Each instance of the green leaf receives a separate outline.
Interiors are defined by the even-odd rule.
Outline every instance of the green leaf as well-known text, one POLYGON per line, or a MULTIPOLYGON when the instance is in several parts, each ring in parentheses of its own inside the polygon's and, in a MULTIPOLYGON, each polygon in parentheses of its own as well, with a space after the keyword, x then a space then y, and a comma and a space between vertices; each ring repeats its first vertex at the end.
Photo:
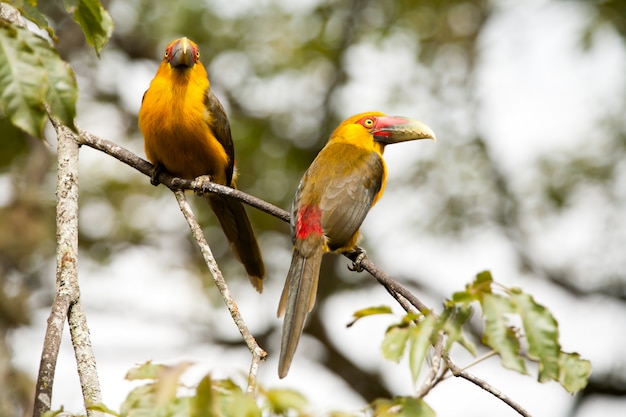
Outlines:
POLYGON ((49 410, 43 413, 42 417, 55 417, 63 412, 64 410, 63 406, 60 406, 62 407, 58 410, 49 410))
POLYGON ((493 282, 493 279, 489 271, 484 271, 477 274, 475 280, 471 283, 466 285, 465 291, 453 293, 452 300, 447 302, 447 304, 461 303, 462 304, 468 304, 474 301, 480 301, 485 294, 491 294, 492 292, 491 286, 493 282))
POLYGON ((254 399, 242 391, 242 389, 231 380, 216 380, 213 385, 215 389, 219 394, 219 410, 222 412, 217 415, 228 416, 255 417, 261 417, 261 411, 254 399))
POLYGON ((452 305, 458 303, 468 304, 472 302, 477 300, 477 298, 475 294, 471 293, 468 291, 460 291, 458 292, 454 292, 451 301, 447 301, 447 306, 448 304, 452 305))
POLYGON ((470 285, 468 289, 474 294, 482 295, 487 294, 491 294, 492 292, 491 286, 493 282, 492 276, 490 272, 486 270, 481 272, 477 274, 475 279, 470 285))
POLYGON ((54 34, 54 30, 50 27, 47 19, 36 7, 37 3, 36 1, 24 0, 13 0, 9 3, 18 10, 23 17, 31 21, 36 24, 40 28, 46 30, 48 34, 52 39, 56 39, 54 34))
POLYGON ((76 114, 76 103, 78 96, 78 90, 73 71, 69 65, 59 57, 58 53, 54 50, 42 47, 39 51, 48 79, 47 93, 45 98, 53 117, 60 121, 64 125, 77 132, 74 122, 76 114))
POLYGON ((518 289, 514 289, 509 291, 512 300, 516 307, 517 312, 521 316, 525 333, 528 343, 528 357, 539 362, 539 374, 538 378, 541 383, 550 380, 558 380, 559 376, 559 365, 560 345, 558 339, 558 324, 550 312, 543 306, 535 302, 531 296, 518 289))
POLYGON ((159 376, 166 365, 160 364, 156 364, 151 361, 147 361, 145 364, 138 365, 133 368, 126 374, 125 379, 130 381, 135 380, 156 380, 159 376))
POLYGON ((399 362, 403 355, 409 336, 411 328, 406 326, 391 326, 387 331, 381 347, 384 358, 395 362, 399 362))
POLYGON ((559 382, 569 393, 573 394, 583 389, 587 386, 589 377, 592 369, 591 364, 588 360, 580 359, 580 355, 577 353, 569 353, 561 352, 559 356, 559 382))
POLYGON ((44 125, 48 116, 43 104, 47 104, 53 117, 74 130, 75 105, 77 97, 77 86, 72 72, 70 68, 47 41, 26 29, 0 24, 0 91, 0 110, 9 117, 12 123, 32 135, 41 138, 44 125))
POLYGON ((410 342, 409 364, 414 384, 416 382, 429 349, 432 344, 432 336, 436 328, 437 320, 434 315, 428 315, 410 331, 410 342))
POLYGON ((86 406, 87 410, 96 411, 97 411, 114 416, 120 417, 119 416, 119 414, 113 410, 109 408, 104 404, 100 402, 98 403, 92 404, 87 407, 86 406))
POLYGON ((197 387, 195 396, 192 399, 190 406, 190 417, 202 417, 215 414, 213 410, 214 403, 212 383, 211 375, 206 375, 200 382, 197 387))
POLYGON ((519 341, 515 333, 510 327, 506 316, 515 312, 515 307, 510 299, 496 294, 485 294, 481 303, 484 317, 485 317, 485 328, 482 340, 485 344, 493 349, 500 355, 502 365, 507 368, 526 374, 527 372, 524 360, 520 355, 520 346, 519 341))
POLYGON ((155 409, 156 405, 156 397, 154 384, 147 384, 145 385, 139 386, 130 391, 126 398, 122 403, 120 407, 120 416, 126 416, 131 415, 134 417, 145 416, 149 416, 151 411, 155 409))
POLYGON ((351 327, 357 321, 362 318, 373 315, 388 314, 392 314, 392 309, 388 306, 377 306, 373 307, 370 307, 363 309, 357 311, 353 313, 353 318, 354 318, 351 322, 347 324, 347 327, 351 327))
POLYGON ((357 412, 337 411, 332 411, 327 415, 330 417, 363 417, 363 413, 361 412, 357 412))
POLYGON ((47 117, 43 104, 47 86, 46 77, 38 57, 30 43, 35 35, 28 30, 8 25, 0 20, 0 111, 10 119, 13 124, 33 136, 42 138, 42 133, 47 117))
POLYGON ((29 146, 25 132, 12 124, 10 120, 0 116, 0 132, 2 132, 2 138, 0 141, 0 173, 6 169, 11 167, 11 165, 19 156, 26 154, 29 150, 29 146))
POLYGON ((192 362, 188 361, 184 361, 171 366, 163 366, 158 371, 158 377, 155 383, 156 391, 156 400, 157 406, 164 405, 171 402, 175 399, 179 385, 180 376, 186 371, 188 367, 192 365, 192 362))
POLYGON ((272 414, 284 415, 288 413, 289 410, 296 410, 299 414, 303 414, 308 403, 305 397, 300 393, 294 390, 286 389, 274 389, 267 391, 266 396, 270 410, 272 414))
POLYGON ((476 355, 476 348, 473 343, 468 340, 463 332, 463 325, 472 316, 472 308, 466 305, 464 306, 447 306, 440 316, 436 331, 442 330, 447 334, 445 350, 449 351, 453 343, 458 343, 471 353, 472 355, 476 355))
POLYGON ((373 415, 377 417, 435 417, 436 415, 434 411, 426 402, 421 399, 412 397, 398 397, 391 399, 376 399, 371 405, 373 409, 373 415))
POLYGON ((89 45, 93 46, 98 56, 109 39, 113 30, 113 22, 111 16, 102 6, 99 0, 64 0, 64 5, 67 12, 72 13, 75 21, 80 25, 82 30, 89 45))

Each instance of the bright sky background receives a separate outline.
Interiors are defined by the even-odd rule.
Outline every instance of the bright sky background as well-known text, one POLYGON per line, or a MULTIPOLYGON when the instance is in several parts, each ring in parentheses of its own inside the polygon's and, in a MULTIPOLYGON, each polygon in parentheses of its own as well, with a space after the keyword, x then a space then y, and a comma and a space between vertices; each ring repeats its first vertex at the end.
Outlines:
MULTIPOLYGON (((620 110, 626 88, 626 58, 619 38, 609 30, 600 30, 590 51, 582 52, 577 38, 591 17, 585 6, 578 2, 526 1, 502 1, 480 41, 481 53, 477 81, 481 97, 478 128, 483 131, 507 174, 521 172, 540 155, 591 145, 603 134, 592 129, 602 115, 620 110)), ((244 383, 249 354, 245 349, 234 353, 193 339, 181 323, 195 322, 194 317, 210 314, 198 282, 183 269, 163 277, 164 263, 159 249, 131 248, 106 269, 81 260, 82 300, 87 313, 106 405, 116 409, 132 385, 122 379, 129 368, 148 359, 171 364, 187 358, 198 362, 186 376, 191 383, 209 370, 216 376, 231 376, 244 383), (136 296, 151 287, 150 298, 136 296)), ((593 299, 583 306, 546 283, 518 274, 511 251, 499 235, 486 231, 473 239, 471 245, 404 234, 401 221, 407 214, 394 184, 402 167, 413 163, 415 153, 427 157, 438 144, 423 141, 390 148, 385 154, 391 170, 386 195, 370 215, 362 228, 367 242, 384 242, 376 253, 382 267, 391 273, 437 277, 448 292, 461 288, 478 272, 488 267, 503 284, 521 286, 550 308, 560 322, 563 350, 577 350, 598 369, 619 365, 607 361, 626 345, 626 307, 593 299), (393 261, 418 257, 429 259, 428 266, 393 261)), ((352 312, 365 306, 392 302, 379 288, 336 297, 322 307, 331 336, 349 352, 358 351, 361 365, 388 370, 386 380, 397 394, 410 394, 411 384, 407 364, 393 365, 382 360, 378 349, 389 320, 375 318, 345 330, 352 312)), ((363 407, 362 400, 307 359, 324 353, 305 334, 287 380, 279 381, 276 374, 277 344, 263 347, 274 355, 261 366, 260 381, 265 387, 288 386, 302 390, 318 413, 334 408, 345 410, 363 407)), ((566 416, 571 398, 557 383, 539 384, 532 379, 487 363, 472 370, 526 407, 534 416, 566 416)), ((439 386, 425 399, 441 416, 511 416, 518 415, 498 400, 463 381, 447 381, 439 386)), ((34 314, 32 327, 18 329, 11 340, 16 362, 35 379, 48 313, 46 308, 34 314)), ((66 410, 77 412, 83 407, 67 328, 56 375, 53 406, 65 405, 66 410)), ((253 333, 264 329, 264 320, 275 320, 273 311, 258 313, 266 304, 277 305, 283 279, 269 284, 261 299, 247 287, 235 286, 232 290, 253 333)), ((564 225, 558 221, 539 247, 559 253, 560 244, 574 251, 589 245, 581 230, 594 224, 584 211, 564 225)), ((128 106, 138 110, 140 97, 157 67, 151 63, 132 72, 128 90, 128 106)), ((608 399, 587 404, 579 417, 626 416, 626 401, 608 399)), ((83 149, 80 162, 82 170, 119 168, 119 164, 95 152, 83 149)), ((112 117, 108 127, 88 118, 88 109, 78 109, 85 114, 80 126, 110 138, 121 129, 112 117)), ((374 93, 350 104, 340 100, 345 116, 378 107, 374 93)), ((171 228, 186 227, 172 197, 158 207, 172 221, 171 228)), ((409 113, 420 104, 397 108, 398 113, 421 118, 437 132, 447 129, 437 125, 437 115, 409 113)), ((230 324, 211 330, 238 337, 225 309, 221 317, 212 317, 212 322, 230 324)), ((283 273, 287 270, 290 255, 286 252, 270 256, 283 273)), ((440 300, 424 300, 436 306, 440 300)), ((134 150, 142 153, 140 142, 134 150)), ((447 139, 439 136, 439 144, 447 139)))

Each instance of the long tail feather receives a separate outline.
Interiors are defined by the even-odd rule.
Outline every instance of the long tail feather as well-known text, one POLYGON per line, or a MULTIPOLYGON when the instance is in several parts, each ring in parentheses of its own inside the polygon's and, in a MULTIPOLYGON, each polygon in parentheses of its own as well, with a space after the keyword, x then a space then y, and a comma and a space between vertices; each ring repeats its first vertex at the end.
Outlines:
POLYGON ((284 378, 288 372, 300 338, 302 333, 307 315, 313 308, 315 301, 323 251, 321 247, 309 257, 305 258, 295 248, 291 264, 279 305, 278 316, 285 315, 283 325, 280 356, 279 361, 279 377, 284 378))
POLYGON ((237 258, 244 266, 248 275, 250 282, 258 292, 262 292, 263 286, 263 279, 265 276, 265 269, 261 253, 253 230, 243 204, 238 200, 219 195, 207 195, 206 198, 215 214, 229 242, 232 251, 237 258))

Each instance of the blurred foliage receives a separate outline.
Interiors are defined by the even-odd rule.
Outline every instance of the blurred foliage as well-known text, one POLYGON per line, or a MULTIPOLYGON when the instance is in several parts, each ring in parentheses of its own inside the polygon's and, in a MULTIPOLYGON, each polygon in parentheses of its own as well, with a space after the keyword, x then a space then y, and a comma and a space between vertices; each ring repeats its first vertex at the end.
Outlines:
MULTIPOLYGON (((79 84, 78 124, 105 133, 107 138, 142 154, 142 141, 135 121, 140 97, 158 64, 166 43, 185 34, 198 43, 214 89, 228 111, 235 141, 240 188, 287 209, 299 179, 338 121, 351 114, 360 102, 370 103, 373 92, 380 108, 359 110, 402 110, 431 124, 440 139, 435 151, 426 158, 417 157, 392 187, 405 195, 406 204, 429 206, 406 219, 415 234, 462 241, 482 230, 495 230, 507 239, 518 256, 519 268, 551 281, 575 295, 594 294, 623 301, 626 297, 621 233, 623 229, 626 133, 623 117, 626 102, 599 125, 591 147, 542 157, 525 174, 532 179, 525 184, 502 169, 477 121, 481 98, 475 84, 481 52, 479 39, 502 4, 498 1, 426 0, 373 1, 355 0, 291 2, 287 0, 244 1, 216 0, 185 0, 177 2, 134 0, 103 1, 116 27, 104 50, 101 36, 111 30, 107 24, 91 38, 92 48, 67 12, 90 2, 41 2, 31 11, 32 1, 18 2, 40 27, 55 31, 54 46, 62 59, 70 63, 79 84), (604 227, 593 244, 598 261, 588 267, 578 255, 556 264, 529 248, 534 232, 590 200, 589 195, 599 202, 594 214, 604 227), (399 58, 409 71, 398 71, 394 61, 399 58)), ((27 301, 34 290, 50 295, 54 280, 50 275, 54 251, 54 173, 50 146, 29 137, 0 117, 0 272, 2 347, 8 330, 29 321, 27 301)), ((81 255, 100 263, 110 262, 128 248, 145 246, 167 248, 176 267, 183 265, 207 281, 206 269, 183 224, 174 222, 178 214, 167 189, 150 187, 148 179, 94 151, 85 148, 81 153, 81 255)), ((599 30, 615 31, 626 42, 626 11, 621 0, 575 0, 587 7, 591 16, 585 32, 580 34, 581 45, 590 49, 599 30)), ((275 259, 289 251, 288 225, 255 210, 248 210, 260 236, 271 279, 281 281, 275 259)), ((239 265, 232 260, 211 213, 203 204, 196 205, 212 248, 230 278, 245 280, 239 265)), ((319 304, 339 289, 348 290, 364 283, 346 278, 342 261, 328 256, 323 271, 328 277, 320 282, 319 304)), ((354 367, 343 373, 338 365, 351 365, 329 356, 326 367, 372 387, 378 375, 354 367)), ((307 331, 333 351, 322 326, 311 325, 307 331)), ((10 386, 16 371, 1 371, 0 386, 10 386)), ((409 276, 427 291, 437 292, 436 283, 409 276)), ((604 391, 624 392, 626 386, 621 379, 604 391)), ((33 307, 47 306, 50 299, 38 296, 33 307)), ((375 257, 377 246, 370 241, 367 248, 375 257)), ((311 318, 312 324, 320 322, 318 308, 311 318)), ((49 131, 43 130, 52 145, 56 141, 49 131)), ((0 407, 7 397, 0 394, 0 407)))
MULTIPOLYGON (((286 389, 262 390, 259 396, 259 404, 233 381, 229 379, 216 379, 209 375, 204 376, 194 388, 182 382, 181 378, 186 369, 193 364, 185 362, 169 366, 147 362, 129 371, 125 379, 146 382, 133 389, 122 404, 118 413, 103 404, 92 405, 89 409, 101 411, 106 414, 122 417, 128 416, 201 417, 210 415, 223 416, 239 416, 254 417, 264 415, 282 415, 307 416, 307 402, 299 393, 286 389)), ((56 414, 52 411, 48 417, 52 417, 56 414)))
MULTIPOLYGON (((388 328, 382 346, 382 353, 386 358, 398 362, 406 353, 415 385, 425 365, 427 355, 434 355, 433 348, 445 332, 445 352, 449 352, 453 343, 460 343, 475 355, 475 348, 468 343, 462 333, 473 306, 480 305, 485 323, 483 341, 500 355, 504 366, 527 375, 526 362, 538 363, 538 382, 557 381, 571 394, 585 388, 591 371, 590 361, 580 359, 579 354, 560 351, 558 324, 550 312, 522 290, 505 288, 493 281, 490 271, 483 271, 462 291, 456 292, 439 318, 433 314, 407 314, 388 328), (511 315, 520 315, 524 330, 511 326, 511 315), (522 339, 528 344, 527 349, 520 349, 522 339)), ((266 389, 257 386, 258 396, 250 396, 231 379, 215 379, 208 374, 192 387, 181 378, 194 363, 182 362, 173 365, 156 364, 150 361, 135 367, 127 373, 126 380, 145 383, 133 388, 121 405, 119 413, 102 404, 90 405, 90 409, 119 417, 132 416, 160 416, 164 417, 217 415, 222 416, 309 416, 311 407, 303 395, 291 389, 266 389)), ((357 413, 346 411, 335 412, 330 415, 355 415, 433 417, 436 412, 421 398, 396 396, 392 398, 375 398, 364 410, 357 413)), ((374 307, 355 312, 355 320, 362 320, 373 315, 392 314, 390 308, 374 307)), ((428 383, 430 389, 444 380, 447 370, 428 383)), ((51 412, 46 416, 54 417, 57 412, 51 412)))

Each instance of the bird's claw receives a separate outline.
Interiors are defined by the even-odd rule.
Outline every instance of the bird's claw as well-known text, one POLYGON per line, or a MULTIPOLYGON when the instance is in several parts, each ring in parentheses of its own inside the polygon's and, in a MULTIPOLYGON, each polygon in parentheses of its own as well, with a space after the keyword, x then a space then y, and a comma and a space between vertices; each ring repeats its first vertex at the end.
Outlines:
POLYGON ((357 272, 361 272, 365 269, 361 266, 361 264, 367 257, 367 253, 363 250, 361 250, 354 261, 353 261, 352 265, 349 265, 348 268, 350 271, 357 272))
POLYGON ((210 192, 209 188, 209 184, 212 183, 212 177, 209 175, 203 175, 194 179, 193 185, 196 190, 196 194, 201 195, 206 194, 210 192))
POLYGON ((157 163, 158 164, 155 164, 150 177, 150 183, 154 186, 160 185, 160 181, 158 179, 158 177, 163 170, 163 166, 157 163))

